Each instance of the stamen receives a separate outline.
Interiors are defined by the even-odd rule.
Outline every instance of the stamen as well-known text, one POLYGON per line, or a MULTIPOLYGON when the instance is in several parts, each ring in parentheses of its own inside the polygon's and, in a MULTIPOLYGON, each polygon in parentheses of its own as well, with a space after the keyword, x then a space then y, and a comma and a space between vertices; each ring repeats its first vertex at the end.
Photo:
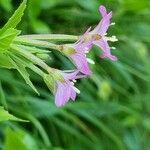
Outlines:
POLYGON ((115 25, 115 22, 113 22, 109 25, 111 26, 115 25))
POLYGON ((73 86, 72 85, 73 90, 77 93, 80 94, 80 90, 73 86))
POLYGON ((111 37, 106 37, 107 40, 113 42, 115 42, 119 40, 115 37, 117 36, 113 36, 111 37))
POLYGON ((74 82, 70 82, 70 84, 74 86, 74 82))
POLYGON ((77 81, 75 80, 71 80, 75 83, 77 81))
POLYGON ((114 50, 117 48, 115 47, 109 47, 114 50))
POLYGON ((95 64, 95 63, 92 59, 88 58, 87 57, 87 61, 91 64, 95 64))
POLYGON ((87 50, 85 50, 85 54, 89 53, 89 51, 87 50))

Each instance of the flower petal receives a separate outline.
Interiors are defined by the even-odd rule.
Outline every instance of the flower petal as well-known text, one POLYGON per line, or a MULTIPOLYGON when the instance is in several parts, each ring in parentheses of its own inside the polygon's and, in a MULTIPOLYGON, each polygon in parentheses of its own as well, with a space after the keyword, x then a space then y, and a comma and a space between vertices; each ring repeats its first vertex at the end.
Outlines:
POLYGON ((63 106, 63 105, 65 101, 65 99, 63 95, 64 95, 64 87, 62 83, 60 82, 58 82, 57 85, 57 90, 55 96, 55 103, 57 107, 59 107, 63 106))
POLYGON ((90 33, 91 27, 89 27, 85 33, 81 36, 80 36, 79 40, 74 44, 82 43, 84 40, 86 36, 87 34, 88 36, 89 31, 90 33))
POLYGON ((102 17, 106 17, 104 16, 107 15, 107 11, 105 7, 106 6, 101 5, 99 8, 99 12, 101 13, 102 17))
POLYGON ((72 88, 71 93, 71 98, 74 102, 76 98, 76 93, 72 88))
POLYGON ((66 81, 67 80, 74 80, 79 72, 80 71, 76 70, 74 71, 69 73, 65 73, 64 71, 63 75, 66 81))
POLYGON ((65 102, 66 104, 69 100, 71 96, 72 92, 72 88, 70 84, 66 82, 63 83, 59 82, 58 81, 57 90, 55 96, 55 103, 57 107, 61 107, 61 106, 65 105, 65 102))
POLYGON ((108 58, 114 61, 118 60, 117 59, 117 57, 112 55, 111 56, 110 48, 106 40, 100 39, 102 40, 95 41, 94 44, 98 46, 102 49, 103 53, 104 54, 100 57, 103 58, 108 58))
POLYGON ((110 20, 112 17, 112 12, 111 12, 108 14, 103 18, 102 19, 100 22, 95 28, 92 32, 94 32, 96 34, 102 35, 101 36, 105 34, 108 29, 110 25, 110 20))
POLYGON ((90 68, 89 68, 87 60, 85 55, 84 55, 77 53, 71 56, 71 57, 77 68, 80 72, 84 74, 89 75, 91 74, 90 68))

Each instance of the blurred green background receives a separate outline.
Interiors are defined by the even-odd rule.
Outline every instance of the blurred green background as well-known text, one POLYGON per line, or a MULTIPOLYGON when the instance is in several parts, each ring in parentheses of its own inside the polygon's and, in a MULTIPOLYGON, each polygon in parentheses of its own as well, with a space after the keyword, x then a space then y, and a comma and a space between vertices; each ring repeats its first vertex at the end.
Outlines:
MULTIPOLYGON (((105 5, 108 10, 113 10, 113 17, 112 21, 117 23, 109 29, 108 35, 117 35, 119 42, 109 44, 117 47, 112 53, 116 55, 120 59, 116 62, 112 62, 108 60, 100 60, 98 47, 94 47, 95 51, 90 54, 90 58, 95 60, 96 64, 90 66, 93 72, 92 76, 83 80, 78 82, 77 86, 81 92, 76 101, 68 103, 64 108, 57 108, 54 104, 54 98, 45 85, 41 78, 35 74, 31 72, 31 78, 41 95, 39 96, 34 93, 31 88, 27 86, 21 76, 14 70, 0 69, 0 103, 12 114, 23 119, 30 120, 30 122, 22 122, 18 123, 10 121, 0 122, 0 149, 9 150, 150 150, 150 50, 150 0, 28 0, 28 6, 25 12, 23 19, 18 28, 22 30, 22 34, 41 33, 56 33, 80 35, 90 26, 94 26, 100 21, 100 16, 98 12, 98 8, 101 4, 105 5)), ((21 0, 0 0, 0 26, 2 27, 19 5, 21 0)), ((56 66, 60 69, 68 69, 72 66, 67 59, 56 53, 51 53, 48 63, 52 66, 56 66)))

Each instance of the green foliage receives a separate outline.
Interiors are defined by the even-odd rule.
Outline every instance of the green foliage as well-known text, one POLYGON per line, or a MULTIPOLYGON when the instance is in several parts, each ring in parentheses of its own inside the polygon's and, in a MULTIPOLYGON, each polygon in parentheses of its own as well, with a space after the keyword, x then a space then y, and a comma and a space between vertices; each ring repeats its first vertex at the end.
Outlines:
POLYGON ((8 111, 4 110, 4 108, 0 106, 0 122, 3 121, 13 120, 16 121, 24 121, 20 119, 19 119, 16 117, 8 113, 8 111))
POLYGON ((28 85, 37 93, 38 93, 38 92, 32 83, 29 77, 30 77, 30 76, 27 71, 26 68, 28 65, 27 63, 19 58, 12 54, 11 55, 10 61, 12 65, 13 65, 15 69, 19 70, 18 71, 22 76, 28 85))
POLYGON ((11 63, 10 58, 7 54, 2 54, 1 52, 0 57, 0 61, 1 59, 0 63, 0 67, 8 68, 9 69, 14 68, 13 64, 11 63))
POLYGON ((7 51, 10 47, 10 45, 14 39, 20 32, 18 30, 11 28, 7 29, 4 33, 3 31, 0 35, 0 53, 7 51))
POLYGON ((38 149, 35 142, 31 136, 25 132, 21 130, 19 130, 13 131, 12 129, 8 128, 5 133, 6 137, 4 148, 4 150, 13 150, 17 148, 20 148, 22 150, 29 150, 33 149, 34 150, 38 150, 38 149))
MULTIPOLYGON (((7 107, 10 113, 30 121, 30 123, 15 122, 10 122, 7 124, 0 123, 0 132, 5 136, 0 138, 0 148, 4 149, 16 150, 19 144, 22 149, 64 150, 122 150, 149 150, 150 120, 150 66, 149 52, 150 44, 150 31, 149 27, 150 21, 150 12, 149 8, 150 4, 148 0, 140 1, 142 0, 81 0, 28 0, 28 5, 24 19, 18 28, 24 33, 28 34, 38 32, 48 32, 70 34, 81 34, 90 26, 96 25, 99 21, 98 8, 100 4, 106 5, 109 10, 113 10, 113 20, 117 24, 111 27, 108 34, 118 36, 119 42, 111 44, 116 46, 116 50, 112 50, 119 58, 118 62, 113 62, 106 60, 100 60, 98 56, 99 54, 99 48, 95 47, 96 52, 93 52, 89 57, 95 60, 96 65, 91 66, 94 75, 83 80, 77 85, 81 92, 75 103, 71 102, 63 108, 59 109, 54 105, 54 99, 39 76, 30 72, 32 81, 40 92, 41 96, 37 96, 22 80, 16 71, 10 70, 0 69, 0 79, 1 83, 0 94, 0 103, 7 107), (9 126, 15 130, 5 129, 9 126), (45 23, 42 26, 38 21, 45 23), (27 142, 25 140, 27 136, 27 142)), ((51 53, 51 60, 46 61, 51 65, 63 69, 67 69, 71 68, 70 63, 62 56, 55 53, 51 53), (52 63, 53 58, 58 61, 52 63)), ((8 57, 8 53, 0 53, 0 67, 14 68, 14 66, 8 57)), ((0 1, 0 6, 6 10, 0 10, 0 13, 8 19, 8 13, 4 12, 10 8, 0 1)), ((26 47, 27 50, 35 54, 42 53, 40 49, 33 48, 32 50, 26 47)), ((17 7, 20 1, 12 0, 13 10, 17 7)), ((26 76, 28 65, 21 62, 19 64, 24 66, 26 70, 21 72, 26 76)), ((10 57, 11 59, 16 60, 10 57)))
POLYGON ((24 11, 26 7, 26 1, 28 0, 23 0, 22 4, 21 4, 12 16, 0 31, 0 35, 1 34, 4 32, 8 29, 12 28, 16 28, 16 27, 21 20, 22 17, 24 13, 24 11))
POLYGON ((12 9, 12 7, 11 0, 7 0, 3 1, 5 0, 0 0, 0 5, 7 11, 11 11, 12 9))

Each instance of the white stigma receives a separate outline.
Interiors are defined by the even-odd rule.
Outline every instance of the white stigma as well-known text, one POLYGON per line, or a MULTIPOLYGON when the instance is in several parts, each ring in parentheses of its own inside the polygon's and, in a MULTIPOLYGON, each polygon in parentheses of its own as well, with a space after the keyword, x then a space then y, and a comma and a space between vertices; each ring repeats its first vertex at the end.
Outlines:
POLYGON ((70 84, 74 86, 74 82, 70 82, 70 84))
POLYGON ((115 25, 115 22, 113 22, 109 25, 111 26, 115 25))
POLYGON ((87 50, 85 50, 85 54, 89 53, 89 51, 87 50))
POLYGON ((95 64, 95 63, 92 59, 88 58, 87 57, 87 62, 91 64, 95 64))
POLYGON ((72 85, 73 90, 77 93, 80 94, 80 90, 73 86, 72 85))
POLYGON ((117 36, 113 36, 111 37, 106 37, 107 40, 113 42, 115 42, 119 40, 115 37, 117 36))
POLYGON ((76 83, 76 80, 71 80, 75 83, 76 83))
POLYGON ((117 48, 115 47, 109 47, 114 50, 117 48))

